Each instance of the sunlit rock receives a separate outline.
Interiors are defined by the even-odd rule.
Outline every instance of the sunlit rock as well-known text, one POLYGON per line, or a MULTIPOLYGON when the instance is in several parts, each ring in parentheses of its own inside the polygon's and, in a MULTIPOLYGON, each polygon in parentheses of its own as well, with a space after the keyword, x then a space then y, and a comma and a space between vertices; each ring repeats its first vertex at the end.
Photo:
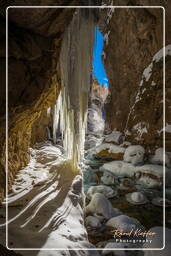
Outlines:
POLYGON ((126 149, 124 155, 124 161, 129 162, 135 165, 143 163, 145 151, 143 147, 139 145, 132 145, 127 148, 126 149))

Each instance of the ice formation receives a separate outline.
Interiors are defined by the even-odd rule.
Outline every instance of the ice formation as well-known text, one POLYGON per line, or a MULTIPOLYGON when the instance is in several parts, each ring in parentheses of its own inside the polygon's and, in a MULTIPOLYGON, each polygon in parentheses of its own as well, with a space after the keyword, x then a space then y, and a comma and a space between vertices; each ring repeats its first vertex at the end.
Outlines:
POLYGON ((80 9, 75 12, 73 19, 66 32, 63 39, 60 59, 61 81, 62 84, 61 93, 58 98, 55 108, 54 115, 54 127, 53 131, 54 141, 56 141, 56 135, 60 120, 60 128, 63 138, 64 149, 68 158, 72 160, 74 167, 80 161, 84 151, 85 129, 86 131, 87 118, 88 96, 90 84, 90 79, 92 60, 93 39, 94 29, 94 25, 93 10, 89 9, 80 9))

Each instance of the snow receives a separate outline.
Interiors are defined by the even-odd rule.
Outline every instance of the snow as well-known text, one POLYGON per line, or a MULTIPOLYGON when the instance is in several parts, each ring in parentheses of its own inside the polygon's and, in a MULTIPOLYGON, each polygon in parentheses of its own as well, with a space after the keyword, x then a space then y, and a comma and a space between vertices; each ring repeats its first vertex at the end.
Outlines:
POLYGON ((125 151, 124 156, 124 160, 125 162, 129 162, 133 164, 134 165, 136 165, 142 163, 144 158, 145 150, 142 146, 138 145, 130 145, 132 146, 128 146, 125 151))
POLYGON ((107 197, 108 198, 113 198, 111 197, 115 196, 115 191, 111 188, 107 186, 103 185, 100 185, 96 186, 92 186, 88 189, 87 194, 87 196, 90 200, 94 194, 97 193, 101 193, 107 197))
MULTIPOLYGON (((9 194, 8 201, 9 204, 8 209, 9 219, 8 223, 9 233, 9 242, 12 243, 14 248, 68 248, 91 248, 95 247, 88 242, 87 233, 84 224, 82 184, 82 175, 75 175, 72 169, 73 167, 71 162, 55 152, 61 152, 57 148, 48 143, 44 145, 41 143, 33 150, 31 150, 31 156, 30 163, 23 169, 19 171, 13 186, 13 192, 9 194), (44 164, 41 163, 44 157, 46 159, 44 164)), ((0 232, 1 237, 5 231, 5 223, 1 225, 0 232)), ((5 208, 4 206, 0 209, 2 214, 5 214, 5 208)), ((29 251, 24 251, 21 255, 29 255, 29 251)))
POLYGON ((99 193, 95 193, 92 198, 90 202, 86 207, 85 210, 86 214, 91 214, 98 217, 102 217, 107 220, 115 216, 117 216, 121 214, 121 212, 117 209, 113 208, 111 203, 110 202, 103 194, 99 193))
POLYGON ((108 150, 109 153, 117 153, 115 154, 119 153, 123 153, 125 152, 125 148, 122 147, 117 145, 106 143, 104 143, 95 148, 95 154, 97 154, 104 150, 108 150))
POLYGON ((105 136, 105 137, 104 141, 107 142, 111 142, 119 144, 120 143, 122 138, 123 138, 123 134, 121 132, 117 131, 114 131, 110 134, 105 136))
POLYGON ((147 126, 150 126, 145 122, 141 122, 137 123, 137 124, 133 126, 132 130, 137 131, 138 135, 138 139, 142 139, 141 138, 144 133, 148 133, 147 126))
MULTIPOLYGON (((163 162, 164 158, 164 152, 163 148, 158 148, 157 150, 156 148, 155 155, 151 157, 150 162, 154 164, 163 164, 164 160, 163 162)), ((167 152, 165 152, 165 162, 166 166, 170 166, 170 162, 169 155, 168 156, 167 152)))
POLYGON ((135 166, 130 163, 129 163, 122 161, 111 161, 113 162, 105 163, 101 168, 100 166, 100 171, 106 172, 107 171, 112 173, 116 176, 133 177, 134 174, 136 170, 135 166))
POLYGON ((167 123, 165 128, 165 132, 170 133, 171 133, 171 124, 169 124, 167 123))

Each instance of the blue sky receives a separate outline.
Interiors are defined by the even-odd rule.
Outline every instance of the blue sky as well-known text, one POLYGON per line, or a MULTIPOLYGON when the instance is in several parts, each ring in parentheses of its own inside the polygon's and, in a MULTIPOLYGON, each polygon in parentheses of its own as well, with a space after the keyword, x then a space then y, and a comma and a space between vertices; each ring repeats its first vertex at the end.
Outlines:
POLYGON ((108 80, 104 66, 102 60, 102 55, 104 40, 104 38, 102 34, 97 27, 96 29, 95 27, 95 35, 93 51, 93 77, 94 77, 98 80, 99 84, 104 85, 106 87, 108 87, 108 80))

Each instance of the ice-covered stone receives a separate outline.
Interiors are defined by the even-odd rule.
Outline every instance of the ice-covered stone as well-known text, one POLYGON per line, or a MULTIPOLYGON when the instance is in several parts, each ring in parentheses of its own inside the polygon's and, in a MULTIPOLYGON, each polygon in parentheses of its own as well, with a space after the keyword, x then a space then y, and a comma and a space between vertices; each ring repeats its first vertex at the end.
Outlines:
POLYGON ((117 216, 121 214, 119 210, 112 207, 112 204, 110 202, 103 194, 99 193, 95 193, 92 198, 90 202, 86 207, 85 210, 86 214, 93 214, 95 216, 101 216, 105 218, 107 220, 115 216, 117 216))
POLYGON ((124 161, 129 162, 135 165, 139 164, 143 162, 144 158, 145 151, 143 147, 139 145, 132 145, 127 148, 126 149, 124 155, 124 161))
POLYGON ((90 200, 95 193, 100 193, 104 195, 108 198, 111 198, 115 196, 116 194, 116 192, 110 187, 103 185, 100 185, 96 186, 92 186, 88 189, 87 196, 90 200))

